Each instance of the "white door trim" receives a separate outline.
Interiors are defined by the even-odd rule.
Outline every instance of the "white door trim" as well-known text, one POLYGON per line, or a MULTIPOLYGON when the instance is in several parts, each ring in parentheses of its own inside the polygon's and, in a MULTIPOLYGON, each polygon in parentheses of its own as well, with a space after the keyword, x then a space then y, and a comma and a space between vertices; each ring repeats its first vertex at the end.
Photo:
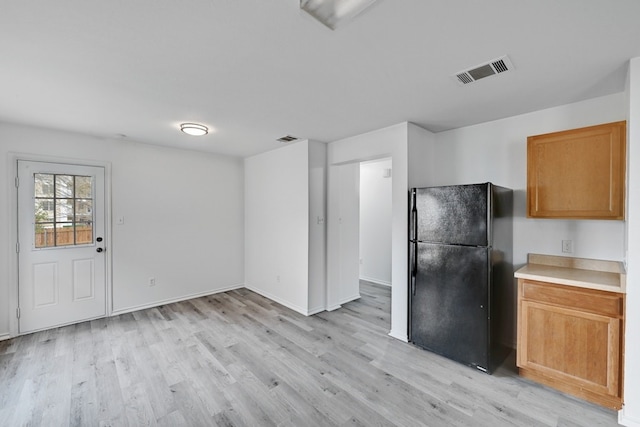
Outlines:
POLYGON ((17 310, 19 306, 18 294, 19 284, 18 254, 16 249, 18 240, 18 189, 14 183, 18 173, 18 160, 33 161, 103 167, 105 171, 105 228, 106 250, 105 258, 106 264, 106 317, 112 316, 113 308, 112 283, 112 239, 111 190, 111 162, 63 157, 39 155, 31 153, 9 152, 7 160, 7 170, 9 175, 7 181, 9 186, 8 215, 10 231, 9 248, 8 247, 10 265, 9 314, 9 327, 11 337, 19 335, 18 328, 17 310))

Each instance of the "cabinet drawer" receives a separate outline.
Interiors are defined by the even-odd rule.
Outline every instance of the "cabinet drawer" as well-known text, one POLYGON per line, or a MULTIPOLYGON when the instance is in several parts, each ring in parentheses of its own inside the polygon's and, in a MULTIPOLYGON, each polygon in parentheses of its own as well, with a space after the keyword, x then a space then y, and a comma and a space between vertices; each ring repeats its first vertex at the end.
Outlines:
POLYGON ((610 292, 580 288, 571 286, 559 285, 547 283, 523 280, 521 290, 521 298, 530 301, 534 301, 587 311, 592 313, 615 317, 622 317, 624 304, 622 295, 610 292))

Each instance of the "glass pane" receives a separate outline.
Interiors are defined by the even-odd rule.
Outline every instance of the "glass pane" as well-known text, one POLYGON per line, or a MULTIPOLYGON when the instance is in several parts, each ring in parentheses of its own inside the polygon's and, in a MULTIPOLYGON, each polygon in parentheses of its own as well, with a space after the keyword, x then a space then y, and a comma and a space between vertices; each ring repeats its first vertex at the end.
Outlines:
POLYGON ((55 175, 55 182, 56 186, 55 189, 55 193, 56 197, 73 197, 74 192, 73 189, 73 175, 55 175))
POLYGON ((76 217, 81 216, 87 216, 91 217, 92 215, 92 210, 93 200, 79 199, 77 200, 76 201, 76 217))
POLYGON ((55 245, 53 224, 49 223, 37 223, 35 229, 35 247, 38 248, 51 247, 55 245))
POLYGON ((35 223, 52 222, 54 217, 54 199, 35 199, 35 223))
POLYGON ((35 192, 35 197, 53 197, 53 175, 49 174, 34 174, 35 192))
POLYGON ((76 176, 75 189, 75 198, 92 198, 92 177, 84 176, 76 176))
POLYGON ((91 223, 86 224, 78 224, 76 227, 76 244, 89 244, 93 243, 93 227, 91 223))
POLYGON ((56 246, 66 246, 74 244, 74 229, 72 223, 67 223, 61 224, 57 223, 55 231, 56 231, 56 246))
POLYGON ((69 222, 73 221, 73 199, 57 199, 56 204, 56 222, 60 223, 61 222, 69 222))
POLYGON ((73 199, 56 199, 56 222, 69 222, 73 221, 73 199))

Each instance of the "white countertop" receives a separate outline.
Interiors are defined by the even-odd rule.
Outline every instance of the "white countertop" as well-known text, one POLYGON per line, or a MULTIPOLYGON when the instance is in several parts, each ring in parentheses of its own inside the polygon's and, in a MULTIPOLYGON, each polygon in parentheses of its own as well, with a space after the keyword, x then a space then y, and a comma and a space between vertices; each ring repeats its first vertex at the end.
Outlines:
POLYGON ((622 262, 597 260, 534 254, 529 254, 528 264, 515 272, 515 277, 519 278, 586 288, 622 293, 626 293, 626 274, 622 262))

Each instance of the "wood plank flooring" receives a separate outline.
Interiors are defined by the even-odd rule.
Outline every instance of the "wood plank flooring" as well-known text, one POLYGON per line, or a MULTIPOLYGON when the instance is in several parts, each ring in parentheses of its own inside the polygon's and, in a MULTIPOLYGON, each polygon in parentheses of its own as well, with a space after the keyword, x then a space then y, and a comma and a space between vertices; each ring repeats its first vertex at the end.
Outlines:
POLYGON ((362 281, 360 298, 333 312, 304 317, 250 291, 238 290, 38 333, 0 342, 0 426, 330 426, 616 426, 617 414, 517 377, 511 357, 492 377, 389 337, 390 319, 390 289, 362 281))

